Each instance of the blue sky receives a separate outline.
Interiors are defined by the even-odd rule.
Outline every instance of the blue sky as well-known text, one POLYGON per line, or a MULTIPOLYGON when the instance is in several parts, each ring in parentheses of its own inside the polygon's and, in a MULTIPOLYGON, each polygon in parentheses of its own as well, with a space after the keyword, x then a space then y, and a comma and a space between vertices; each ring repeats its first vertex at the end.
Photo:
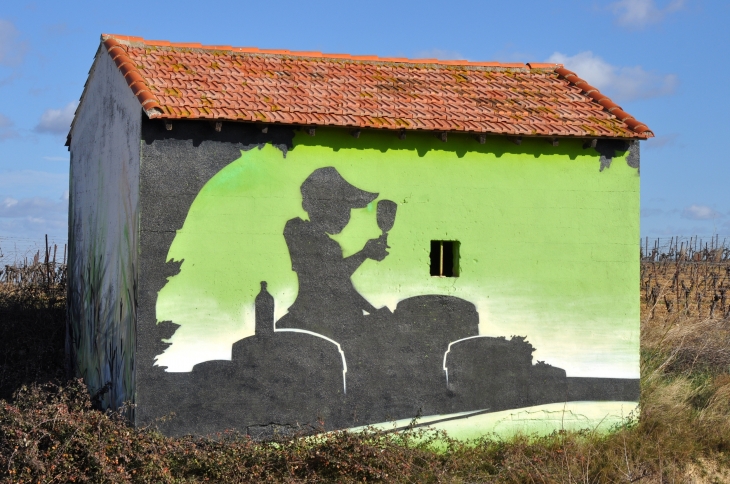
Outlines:
POLYGON ((63 142, 102 32, 181 42, 403 57, 432 57, 481 61, 526 62, 558 61, 592 83, 656 133, 656 138, 641 144, 642 236, 730 235, 730 161, 726 145, 730 132, 730 96, 726 95, 730 66, 730 2, 715 0, 607 0, 415 1, 276 1, 156 2, 128 0, 124 2, 8 2, 0 12, 0 250, 9 253, 41 240, 46 233, 61 243, 65 242, 69 156, 63 142))

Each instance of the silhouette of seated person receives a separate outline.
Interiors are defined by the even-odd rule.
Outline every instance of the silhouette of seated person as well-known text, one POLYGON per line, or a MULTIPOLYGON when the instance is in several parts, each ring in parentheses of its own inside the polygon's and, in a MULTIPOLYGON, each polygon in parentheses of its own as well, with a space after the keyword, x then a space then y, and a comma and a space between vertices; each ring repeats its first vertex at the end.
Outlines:
MULTIPOLYGON (((394 314, 386 307, 377 309, 355 289, 351 277, 367 258, 380 262, 387 257, 387 232, 395 220, 395 203, 384 202, 392 211, 389 223, 382 224, 383 235, 367 241, 362 250, 348 257, 343 257, 342 248, 330 235, 340 233, 348 223, 352 208, 363 208, 376 199, 378 194, 364 191, 350 184, 332 166, 315 170, 301 185, 302 205, 309 216, 308 222, 297 217, 288 221, 284 229, 284 235, 290 254, 293 271, 297 274, 299 285, 297 298, 286 314, 275 323, 277 328, 294 328, 312 331, 339 342, 347 358, 348 389, 357 392, 359 386, 371 396, 399 393, 418 395, 444 391, 446 383, 441 361, 450 341, 478 334, 478 314, 473 304, 458 298, 440 295, 425 295, 400 300, 394 314)), ((398 414, 397 406, 408 403, 394 399, 393 415, 398 414)))
MULTIPOLYGON (((473 303, 456 297, 441 295, 421 295, 400 300, 393 313, 386 307, 377 309, 355 289, 351 277, 367 258, 380 262, 388 256, 387 235, 395 220, 396 204, 382 199, 378 205, 378 225, 384 233, 380 237, 368 240, 359 252, 344 258, 342 248, 330 236, 341 232, 349 222, 352 209, 367 207, 379 194, 362 190, 349 183, 331 166, 315 170, 301 185, 302 205, 310 219, 292 218, 285 224, 284 236, 299 284, 298 295, 287 314, 276 322, 276 329, 293 328, 307 330, 328 337, 340 344, 346 359, 347 394, 363 422, 374 422, 413 416, 419 411, 426 415, 480 409, 501 409, 527 405, 531 398, 527 389, 531 381, 532 347, 519 338, 514 341, 479 335, 479 316, 473 303), (452 378, 448 393, 444 368, 446 362, 452 378)), ((326 348, 309 347, 302 341, 312 359, 326 353, 326 348)), ((332 359, 330 366, 339 370, 341 366, 332 359)), ((272 341, 276 341, 276 333, 271 333, 272 341)), ((290 367, 279 357, 278 362, 290 367)))
POLYGON ((284 235, 291 256, 292 270, 297 274, 299 286, 297 298, 288 311, 276 324, 277 328, 298 328, 318 333, 339 342, 346 338, 352 328, 362 326, 364 312, 371 314, 379 312, 354 288, 351 277, 367 258, 380 262, 388 255, 385 236, 368 240, 362 250, 348 257, 343 257, 342 248, 330 236, 341 232, 349 222, 352 209, 365 207, 377 198, 378 194, 365 191, 350 184, 332 166, 315 170, 301 185, 302 205, 309 217, 309 221, 298 218, 291 219, 285 224, 284 235))

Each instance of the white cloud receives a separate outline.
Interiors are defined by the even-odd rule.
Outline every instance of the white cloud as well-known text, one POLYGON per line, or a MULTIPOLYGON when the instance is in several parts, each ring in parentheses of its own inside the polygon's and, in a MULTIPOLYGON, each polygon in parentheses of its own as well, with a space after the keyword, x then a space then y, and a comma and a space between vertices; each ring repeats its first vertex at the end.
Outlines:
POLYGON ((677 236, 686 238, 693 237, 698 237, 702 242, 709 242, 709 239, 715 235, 719 234, 722 242, 724 232, 725 234, 729 233, 716 230, 723 226, 710 228, 708 222, 701 222, 700 224, 686 225, 677 225, 673 224, 665 225, 659 225, 650 228, 642 227, 644 236, 649 236, 649 243, 651 249, 652 238, 657 236, 666 237, 673 237, 677 236))
POLYGON ((615 100, 629 100, 641 98, 649 98, 671 94, 675 90, 678 83, 677 75, 671 74, 662 74, 646 71, 640 66, 628 67, 621 67, 612 65, 590 51, 585 51, 572 56, 557 52, 551 55, 547 62, 562 64, 592 85, 615 100))
POLYGON ((45 219, 51 216, 55 218, 54 214, 66 214, 68 209, 68 200, 62 196, 55 200, 44 197, 34 197, 19 199, 9 197, 5 197, 0 203, 0 218, 29 218, 39 220, 45 219))
POLYGON ((0 18, 0 65, 15 66, 21 63, 24 58, 27 51, 27 43, 19 41, 19 33, 15 26, 9 21, 0 18))
POLYGON ((67 239, 67 222, 65 217, 57 220, 33 218, 0 218, 0 257, 0 264, 11 264, 17 261, 21 261, 25 258, 32 258, 36 252, 44 253, 45 245, 45 235, 48 235, 49 245, 58 244, 57 261, 64 258, 64 245, 67 239))
POLYGON ((721 218, 723 215, 708 206, 700 205, 692 205, 685 208, 682 212, 682 217, 693 220, 708 220, 712 219, 721 218))
POLYGON ((68 104, 64 107, 60 109, 48 109, 42 114, 39 122, 35 129, 36 132, 56 134, 67 134, 74 116, 75 111, 78 105, 78 101, 75 101, 68 104))
POLYGON ((44 236, 48 234, 50 243, 64 244, 66 240, 67 229, 68 201, 65 194, 56 199, 44 197, 31 197, 27 198, 13 197, 0 197, 0 263, 11 263, 19 258, 30 256, 44 245, 44 236))
POLYGON ((685 5, 685 0, 671 0, 662 8, 658 7, 655 0, 620 0, 610 5, 609 8, 617 17, 618 24, 630 28, 641 28, 649 24, 660 22, 667 14, 675 12, 681 9, 685 5))

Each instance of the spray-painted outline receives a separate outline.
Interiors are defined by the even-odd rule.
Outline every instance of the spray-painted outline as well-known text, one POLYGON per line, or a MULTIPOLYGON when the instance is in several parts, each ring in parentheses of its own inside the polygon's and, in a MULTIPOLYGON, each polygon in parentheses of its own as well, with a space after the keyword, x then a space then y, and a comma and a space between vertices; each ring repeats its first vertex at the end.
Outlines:
POLYGON ((447 356, 451 349, 451 346, 457 343, 468 340, 478 338, 490 337, 485 335, 476 335, 478 336, 473 336, 465 338, 460 339, 449 343, 447 350, 444 354, 443 363, 442 367, 445 372, 446 378, 446 382, 447 388, 449 383, 448 376, 448 369, 446 365, 447 356))
POLYGON ((307 334, 315 336, 323 339, 336 345, 341 356, 343 367, 343 390, 346 395, 346 378, 347 368, 345 354, 341 347, 339 343, 321 334, 306 330, 299 329, 293 328, 283 328, 279 329, 274 326, 274 332, 294 332, 307 334))

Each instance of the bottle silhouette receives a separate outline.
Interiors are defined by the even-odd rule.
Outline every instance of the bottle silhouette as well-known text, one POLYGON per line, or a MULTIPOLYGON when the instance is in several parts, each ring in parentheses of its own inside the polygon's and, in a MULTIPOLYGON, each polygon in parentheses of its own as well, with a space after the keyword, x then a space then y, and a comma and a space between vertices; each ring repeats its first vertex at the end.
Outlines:
POLYGON ((274 299, 267 291, 267 281, 261 281, 261 288, 259 293, 255 299, 255 334, 258 336, 272 336, 274 332, 274 299))

